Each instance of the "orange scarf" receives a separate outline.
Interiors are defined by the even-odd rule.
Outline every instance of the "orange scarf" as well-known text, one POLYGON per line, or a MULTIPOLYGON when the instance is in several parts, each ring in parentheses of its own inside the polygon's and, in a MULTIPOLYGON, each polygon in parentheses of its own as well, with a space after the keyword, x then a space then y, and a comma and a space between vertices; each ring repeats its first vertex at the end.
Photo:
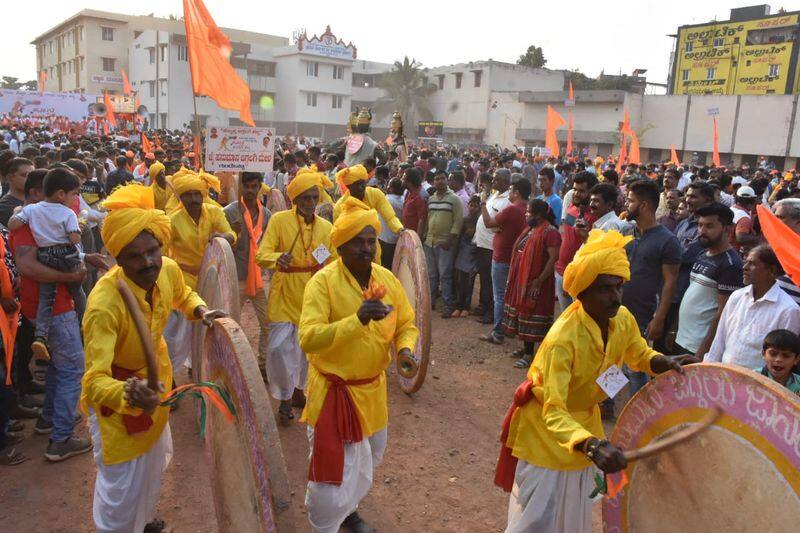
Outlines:
POLYGON ((240 205, 243 206, 243 216, 249 237, 249 255, 246 285, 246 294, 252 297, 256 295, 258 290, 263 289, 263 282, 261 274, 261 270, 256 263, 255 259, 257 254, 258 244, 263 232, 263 207, 258 199, 257 201, 258 209, 258 216, 255 228, 249 210, 245 204, 243 198, 240 198, 240 205))
MULTIPOLYGON (((11 385, 12 362, 14 353, 15 341, 18 327, 19 307, 9 316, 0 306, 0 332, 5 353, 6 379, 5 381, 7 386, 11 385)), ((14 293, 10 272, 5 262, 6 249, 4 239, 0 236, 0 297, 14 299, 14 293)))

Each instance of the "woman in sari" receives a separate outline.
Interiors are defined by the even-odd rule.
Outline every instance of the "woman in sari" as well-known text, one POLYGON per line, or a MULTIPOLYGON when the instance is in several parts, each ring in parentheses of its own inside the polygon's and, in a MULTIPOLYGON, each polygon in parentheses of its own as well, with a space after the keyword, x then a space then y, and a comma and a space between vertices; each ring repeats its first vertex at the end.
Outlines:
POLYGON ((553 322, 555 295, 554 265, 558 257, 561 241, 561 237, 554 223, 554 215, 546 201, 534 198, 529 204, 527 214, 529 229, 523 232, 515 243, 511 261, 504 308, 503 325, 507 335, 511 337, 516 336, 523 341, 523 348, 512 353, 512 357, 520 358, 515 362, 515 367, 527 369, 533 361, 535 350, 535 345, 543 340, 553 322))

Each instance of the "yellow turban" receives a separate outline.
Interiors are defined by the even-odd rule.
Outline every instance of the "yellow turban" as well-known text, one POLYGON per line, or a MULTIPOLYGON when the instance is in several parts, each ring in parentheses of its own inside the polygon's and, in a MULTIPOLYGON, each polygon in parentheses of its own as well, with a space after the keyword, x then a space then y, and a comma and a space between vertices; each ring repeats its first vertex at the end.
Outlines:
POLYGON ((197 175, 201 179, 206 183, 207 189, 216 191, 217 193, 221 193, 221 183, 220 179, 216 176, 210 173, 201 170, 197 175))
POLYGON ((347 192, 347 186, 360 180, 368 180, 368 173, 366 169, 363 165, 359 164, 351 167, 347 167, 337 172, 336 178, 343 192, 347 192))
POLYGON ((353 197, 348 197, 344 202, 342 206, 342 212, 335 222, 331 234, 331 243, 337 248, 354 238, 359 233, 368 226, 372 226, 375 230, 377 235, 381 230, 381 224, 376 210, 372 209, 361 201, 353 197))
POLYGON ((149 167, 149 175, 151 180, 155 180, 157 176, 158 176, 160 172, 165 170, 165 166, 161 162, 157 161, 149 167))
POLYGON ((314 171, 307 168, 303 168, 297 171, 295 176, 288 184, 286 190, 287 195, 291 201, 306 191, 315 186, 320 187, 320 193, 322 189, 332 187, 332 183, 324 173, 314 171))
POLYGON ((578 251, 564 273, 563 285, 564 289, 572 298, 576 298, 593 283, 600 274, 613 275, 621 277, 627 282, 630 278, 630 267, 625 248, 626 244, 632 240, 633 236, 625 236, 614 230, 608 232, 595 229, 590 232, 588 240, 578 251))
POLYGON ((184 193, 195 190, 201 192, 203 196, 207 196, 208 192, 208 183, 194 172, 183 169, 173 176, 172 183, 176 196, 180 197, 184 193))
POLYGON ((108 251, 115 257, 143 231, 151 232, 163 246, 169 243, 171 235, 171 226, 170 219, 160 210, 154 208, 154 198, 153 189, 139 184, 130 184, 116 189, 103 203, 103 207, 110 211, 103 224, 102 231, 102 237, 108 251))

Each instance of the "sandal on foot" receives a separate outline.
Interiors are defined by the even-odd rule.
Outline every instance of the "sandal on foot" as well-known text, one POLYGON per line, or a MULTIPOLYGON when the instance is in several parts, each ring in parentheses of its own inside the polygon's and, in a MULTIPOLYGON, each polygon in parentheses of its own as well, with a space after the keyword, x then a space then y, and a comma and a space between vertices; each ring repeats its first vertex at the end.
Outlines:
POLYGON ((16 449, 10 446, 8 446, 0 451, 0 466, 13 466, 18 465, 28 460, 28 457, 16 451, 16 449))
POLYGON ((515 350, 509 354, 509 357, 512 358, 519 359, 525 357, 525 352, 523 348, 515 350))
POLYGON ((293 415, 291 404, 282 404, 279 406, 278 413, 279 421, 282 425, 287 426, 291 424, 291 422, 294 418, 294 413, 293 415))
POLYGON ((503 344, 503 340, 497 338, 493 333, 490 333, 479 337, 480 341, 488 342, 492 344, 501 345, 503 344))
POLYGON ((524 357, 522 357, 515 362, 514 365, 515 368, 524 369, 528 369, 532 363, 532 361, 524 357))

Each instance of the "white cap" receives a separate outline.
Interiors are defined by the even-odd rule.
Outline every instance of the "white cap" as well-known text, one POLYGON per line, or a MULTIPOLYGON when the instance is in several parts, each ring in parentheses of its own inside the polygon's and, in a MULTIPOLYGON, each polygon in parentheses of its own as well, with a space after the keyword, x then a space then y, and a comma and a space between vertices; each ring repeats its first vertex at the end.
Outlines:
POLYGON ((756 196, 754 191, 752 187, 744 185, 737 190, 736 195, 737 197, 746 198, 755 198, 756 196))
POLYGON ((734 185, 738 185, 743 186, 741 185, 746 185, 749 183, 748 180, 741 176, 736 176, 732 178, 732 184, 734 185))

